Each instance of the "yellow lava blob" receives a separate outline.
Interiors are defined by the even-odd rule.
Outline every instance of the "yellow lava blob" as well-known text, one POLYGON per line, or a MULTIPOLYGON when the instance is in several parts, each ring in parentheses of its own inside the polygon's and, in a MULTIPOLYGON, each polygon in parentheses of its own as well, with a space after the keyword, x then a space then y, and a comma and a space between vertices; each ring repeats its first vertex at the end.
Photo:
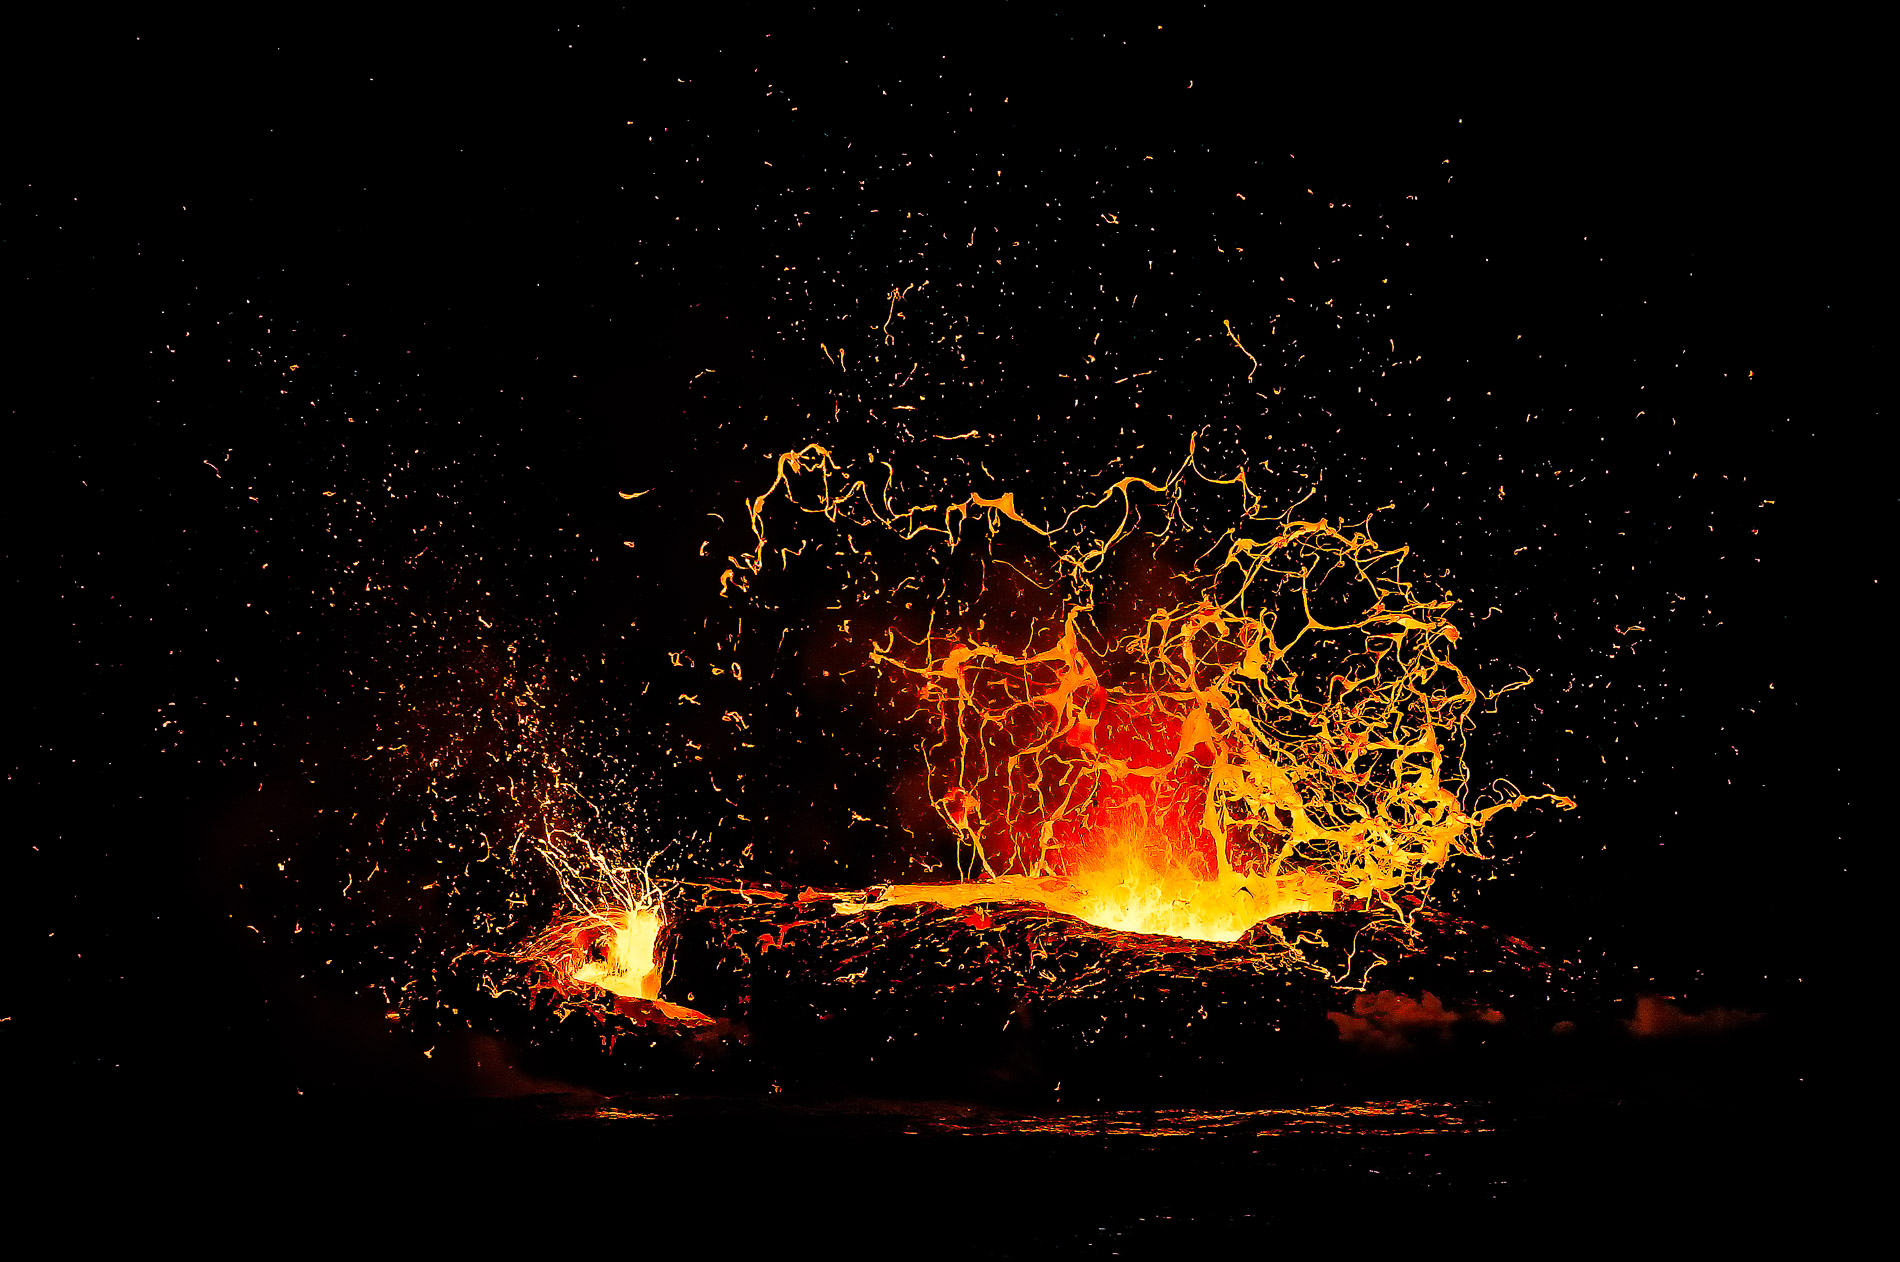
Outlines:
POLYGON ((621 996, 651 1000, 658 999, 661 979, 657 958, 657 945, 662 923, 659 913, 651 908, 635 908, 600 913, 601 925, 586 959, 573 967, 570 976, 577 981, 589 983, 621 996))

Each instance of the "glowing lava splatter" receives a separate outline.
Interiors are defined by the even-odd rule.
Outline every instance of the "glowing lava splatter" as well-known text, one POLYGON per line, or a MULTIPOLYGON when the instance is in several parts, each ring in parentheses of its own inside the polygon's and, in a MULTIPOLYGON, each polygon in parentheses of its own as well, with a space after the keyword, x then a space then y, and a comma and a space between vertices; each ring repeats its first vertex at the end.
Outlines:
MULTIPOLYGON (((851 528, 879 528, 948 556, 968 547, 1017 575, 1049 575, 1010 585, 1011 599, 1026 603, 1006 636, 985 622, 885 633, 869 659, 908 688, 938 818, 958 838, 961 869, 994 896, 1032 897, 1109 927, 1233 941, 1258 921, 1287 911, 1366 907, 1405 919, 1453 855, 1478 856, 1480 832, 1494 815, 1538 799, 1574 806, 1556 793, 1528 795, 1501 781, 1473 799, 1459 753, 1478 707, 1530 682, 1527 677, 1485 692, 1450 658, 1460 636, 1451 595, 1427 593, 1405 575, 1409 549, 1383 547, 1370 534, 1371 516, 1354 525, 1269 511, 1241 470, 1228 477, 1204 473, 1193 452, 1164 479, 1124 478, 1053 525, 1038 524, 1019 510, 1013 492, 901 508, 819 445, 780 455, 774 482, 749 505, 757 548, 733 561, 721 584, 743 590, 768 567, 767 510, 778 500, 851 528), (1182 506, 1189 492, 1215 489, 1234 496, 1238 510, 1213 537, 1197 537, 1182 506), (1156 564, 1191 544, 1197 559, 1155 581, 1156 564), (1135 558, 1143 582, 1127 582, 1110 563, 1135 558)), ((944 898, 942 890, 919 886, 913 897, 944 898)))

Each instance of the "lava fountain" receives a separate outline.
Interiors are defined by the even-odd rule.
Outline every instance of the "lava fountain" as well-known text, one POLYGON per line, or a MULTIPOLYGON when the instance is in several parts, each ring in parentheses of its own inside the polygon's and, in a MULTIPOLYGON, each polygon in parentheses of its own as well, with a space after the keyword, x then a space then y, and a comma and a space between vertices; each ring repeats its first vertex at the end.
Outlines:
MULTIPOLYGON (((1268 509, 1242 469, 1227 475, 1204 472, 1195 449, 1166 477, 1122 479, 1055 522, 1033 521, 1008 491, 898 507, 888 477, 880 488, 816 444, 776 456, 774 481, 748 504, 755 547, 731 560, 720 589, 757 607, 756 588, 793 568, 807 541, 775 544, 778 519, 789 508, 846 535, 866 590, 939 590, 924 615, 895 616, 864 653, 916 743, 936 821, 954 839, 959 879, 836 892, 740 888, 737 899, 770 915, 718 913, 758 938, 747 957, 895 908, 969 909, 954 922, 982 932, 997 925, 990 908, 1015 902, 1119 934, 1272 947, 1274 969, 1315 964, 1312 913, 1348 914, 1356 936, 1379 938, 1385 959, 1408 949, 1438 872, 1455 857, 1481 857, 1480 834, 1494 816, 1539 801, 1572 808, 1558 793, 1527 794, 1502 781, 1474 793, 1460 754, 1476 714, 1530 679, 1482 690, 1452 658, 1461 638, 1456 599, 1408 576, 1409 549, 1381 545, 1371 534, 1373 515, 1353 524, 1268 509), (1214 533, 1190 526, 1189 500, 1212 492, 1230 501, 1225 525, 1214 533), (877 537, 906 546, 922 573, 881 574, 877 537), (1191 564, 1164 564, 1192 548, 1191 564)), ((629 907, 564 920, 524 952, 567 980, 651 1000, 667 985, 659 956, 670 935, 654 907, 629 907)), ((679 890, 675 908, 723 905, 679 890)))

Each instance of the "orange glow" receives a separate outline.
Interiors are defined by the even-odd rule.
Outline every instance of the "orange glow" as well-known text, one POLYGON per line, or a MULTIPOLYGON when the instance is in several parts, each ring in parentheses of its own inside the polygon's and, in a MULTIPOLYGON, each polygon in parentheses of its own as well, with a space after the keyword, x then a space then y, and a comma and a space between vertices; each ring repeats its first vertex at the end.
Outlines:
POLYGON ((1486 1008, 1449 1008, 1435 995, 1427 990, 1416 999, 1392 991, 1362 993, 1353 998, 1351 1013, 1327 1013, 1342 1042, 1375 1051, 1396 1051, 1435 1041, 1443 1042, 1450 1038, 1453 1028, 1464 1022, 1495 1026, 1505 1019, 1497 1011, 1486 1008))

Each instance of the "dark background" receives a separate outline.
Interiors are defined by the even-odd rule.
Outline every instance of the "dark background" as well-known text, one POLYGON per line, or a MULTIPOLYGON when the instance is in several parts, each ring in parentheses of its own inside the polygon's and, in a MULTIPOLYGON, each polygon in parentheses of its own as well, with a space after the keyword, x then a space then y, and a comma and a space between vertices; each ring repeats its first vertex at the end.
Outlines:
POLYGON ((718 559, 747 540, 714 528, 770 479, 764 456, 810 439, 915 456, 871 373, 842 386, 815 346, 871 348, 891 287, 930 280, 906 317, 968 334, 968 363, 938 357, 939 411, 903 414, 913 436, 977 429, 995 483, 1073 494, 1118 455, 1137 473, 1171 468, 1197 428, 1212 451, 1323 479, 1324 511, 1356 517, 1390 502, 1380 537, 1402 540, 1485 620, 1466 640, 1481 678, 1538 677, 1479 730, 1473 770, 1574 795, 1578 811, 1500 818, 1494 863, 1447 878, 1456 907, 1598 969, 1604 991, 1801 1014, 1822 1034, 1853 962, 1872 809, 1866 719, 1883 687, 1874 538, 1877 328, 1863 313, 1891 282, 1872 228, 1873 95, 1850 30, 1324 29, 1274 13, 1126 23, 962 10, 912 18, 717 13, 700 23, 623 13, 498 27, 321 19, 196 30, 168 22, 26 33, 16 47, 3 254, 16 327, 9 341, 10 919, 23 940, 0 1039, 95 1099, 159 1081, 240 1095, 413 1078, 415 1049, 322 1031, 380 1019, 383 999, 299 938, 361 855, 338 817, 362 807, 361 753, 401 672, 442 669, 402 618, 463 628, 476 610, 566 672, 560 704, 643 777, 640 816, 656 838, 720 829, 724 857, 756 842, 753 876, 822 881, 893 876, 889 833, 849 834, 813 783, 876 805, 887 735, 790 665, 754 703, 774 723, 797 704, 807 747, 723 748, 755 787, 738 807, 671 760, 726 730, 661 698, 730 686, 672 668, 665 653, 719 635, 718 559), (1224 319, 1262 362, 1252 385, 1224 319), (366 596, 372 571, 403 590, 366 596))

